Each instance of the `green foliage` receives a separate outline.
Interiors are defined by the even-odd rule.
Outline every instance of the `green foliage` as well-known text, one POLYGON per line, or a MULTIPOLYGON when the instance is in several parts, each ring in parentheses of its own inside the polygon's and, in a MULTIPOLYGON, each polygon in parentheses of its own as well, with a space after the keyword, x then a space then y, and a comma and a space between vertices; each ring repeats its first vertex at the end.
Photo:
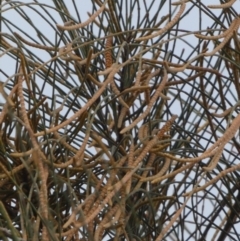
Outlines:
POLYGON ((7 240, 107 240, 237 240, 239 236, 238 224, 239 220, 239 141, 236 134, 240 126, 235 118, 239 118, 238 109, 240 95, 239 82, 239 60, 240 48, 238 32, 240 21, 232 0, 228 6, 206 6, 200 1, 180 1, 110 0, 66 1, 62 0, 25 2, 5 0, 1 1, 0 40, 2 110, 0 114, 0 238, 7 240), (92 11, 88 16, 85 11, 92 11))

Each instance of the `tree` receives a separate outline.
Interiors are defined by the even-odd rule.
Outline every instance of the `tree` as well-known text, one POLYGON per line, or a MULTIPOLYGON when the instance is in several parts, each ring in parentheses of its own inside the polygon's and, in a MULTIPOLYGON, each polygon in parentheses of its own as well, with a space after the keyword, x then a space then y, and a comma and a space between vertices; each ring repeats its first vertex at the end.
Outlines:
POLYGON ((1 138, 0 186, 1 190, 0 213, 0 236, 4 240, 135 240, 238 240, 239 234, 237 227, 239 221, 240 193, 238 152, 240 147, 237 135, 240 126, 239 103, 239 61, 240 47, 238 35, 239 17, 234 8, 235 0, 217 5, 205 6, 201 1, 141 1, 105 0, 86 1, 93 12, 84 18, 79 1, 54 0, 50 3, 35 1, 27 3, 6 0, 1 2, 1 29, 0 42, 2 62, 6 63, 2 69, 0 91, 4 100, 0 116, 1 138))

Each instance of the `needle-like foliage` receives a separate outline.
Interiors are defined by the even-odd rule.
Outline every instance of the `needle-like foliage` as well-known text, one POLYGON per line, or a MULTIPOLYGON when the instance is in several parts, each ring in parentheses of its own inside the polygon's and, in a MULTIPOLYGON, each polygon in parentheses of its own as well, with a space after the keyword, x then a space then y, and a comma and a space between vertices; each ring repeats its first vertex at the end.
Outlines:
POLYGON ((240 189, 239 160, 240 144, 239 140, 240 116, 238 107, 240 97, 239 78, 240 74, 239 3, 233 0, 205 4, 201 1, 182 0, 178 1, 114 0, 87 0, 19 1, 1 0, 0 15, 0 91, 1 95, 0 134, 0 240, 44 241, 107 240, 199 240, 239 240, 240 189))

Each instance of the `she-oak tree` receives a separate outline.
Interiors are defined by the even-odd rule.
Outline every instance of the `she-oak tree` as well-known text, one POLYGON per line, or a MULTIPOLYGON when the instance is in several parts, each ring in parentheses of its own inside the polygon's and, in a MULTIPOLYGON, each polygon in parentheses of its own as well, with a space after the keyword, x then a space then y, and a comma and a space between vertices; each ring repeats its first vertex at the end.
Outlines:
POLYGON ((203 1, 185 0, 178 1, 112 0, 86 0, 92 10, 87 17, 78 1, 53 0, 50 4, 43 1, 26 2, 3 0, 1 4, 0 56, 2 60, 0 92, 3 99, 0 117, 0 197, 0 236, 2 240, 95 240, 238 240, 240 180, 238 171, 240 164, 238 159, 240 148, 239 140, 240 116, 238 108, 240 96, 239 80, 240 44, 238 33, 240 22, 236 0, 222 1, 216 5, 205 5, 203 1), (194 29, 189 29, 190 21, 194 22, 194 29))

